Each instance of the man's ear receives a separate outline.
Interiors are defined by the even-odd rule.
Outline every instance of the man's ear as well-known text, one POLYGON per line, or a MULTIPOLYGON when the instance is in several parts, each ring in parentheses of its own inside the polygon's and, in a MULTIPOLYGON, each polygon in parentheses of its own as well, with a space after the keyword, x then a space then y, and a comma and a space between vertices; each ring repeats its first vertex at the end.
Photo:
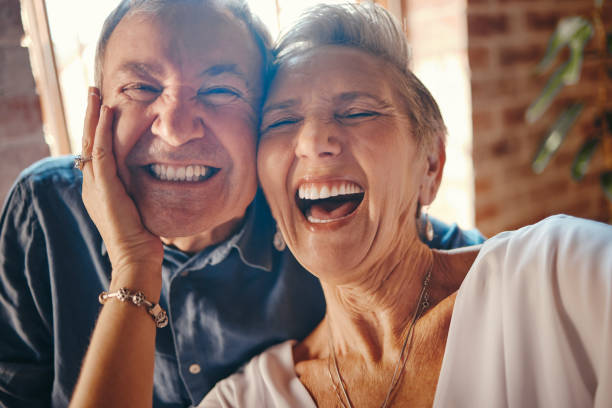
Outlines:
POLYGON ((420 205, 429 205, 435 199, 441 180, 446 159, 445 146, 443 139, 440 137, 436 137, 435 145, 431 152, 426 152, 426 171, 420 187, 419 198, 420 205))

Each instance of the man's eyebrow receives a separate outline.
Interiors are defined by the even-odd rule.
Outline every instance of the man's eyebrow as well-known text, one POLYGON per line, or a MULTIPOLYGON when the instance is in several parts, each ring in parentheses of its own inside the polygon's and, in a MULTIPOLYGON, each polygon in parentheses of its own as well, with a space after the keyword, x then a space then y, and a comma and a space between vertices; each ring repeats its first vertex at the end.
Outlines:
POLYGON ((246 75, 238 68, 237 64, 220 64, 214 65, 201 72, 200 76, 216 76, 224 74, 231 74, 239 77, 246 82, 246 75))
POLYGON ((130 72, 142 77, 149 77, 158 76, 163 73, 163 69, 160 64, 150 63, 146 63, 133 61, 129 61, 124 63, 120 66, 119 71, 130 72))
POLYGON ((283 110, 294 107, 295 106, 299 104, 298 100, 296 99, 289 99, 291 100, 287 100, 275 103, 264 107, 263 112, 262 110, 262 115, 264 115, 272 111, 283 110))

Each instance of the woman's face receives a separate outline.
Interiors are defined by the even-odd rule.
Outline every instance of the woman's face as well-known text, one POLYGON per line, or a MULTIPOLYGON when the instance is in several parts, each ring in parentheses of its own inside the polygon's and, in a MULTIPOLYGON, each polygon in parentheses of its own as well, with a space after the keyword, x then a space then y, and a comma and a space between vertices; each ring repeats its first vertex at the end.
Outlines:
POLYGON ((416 236, 415 215, 419 195, 429 177, 426 155, 420 153, 411 132, 410 122, 395 91, 390 70, 384 63, 369 54, 348 47, 328 46, 291 59, 281 68, 272 84, 263 112, 258 158, 259 177, 275 218, 289 247, 303 266, 328 282, 342 283, 359 270, 372 267, 400 242, 398 231, 416 236))

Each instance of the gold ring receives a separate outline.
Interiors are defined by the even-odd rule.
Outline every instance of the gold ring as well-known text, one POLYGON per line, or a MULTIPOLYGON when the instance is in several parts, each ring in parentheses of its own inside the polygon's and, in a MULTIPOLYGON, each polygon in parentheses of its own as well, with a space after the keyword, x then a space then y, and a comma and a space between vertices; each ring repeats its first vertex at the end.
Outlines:
POLYGON ((82 171, 83 167, 85 163, 92 160, 92 156, 83 156, 79 154, 75 156, 74 163, 74 167, 82 171))

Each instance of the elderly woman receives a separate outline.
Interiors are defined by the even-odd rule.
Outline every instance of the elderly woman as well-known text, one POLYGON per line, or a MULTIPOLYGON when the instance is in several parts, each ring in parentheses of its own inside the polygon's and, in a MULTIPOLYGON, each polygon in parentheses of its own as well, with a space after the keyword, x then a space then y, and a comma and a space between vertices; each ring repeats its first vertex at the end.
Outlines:
MULTIPOLYGON (((326 317, 306 339, 274 345, 214 388, 200 406, 462 406, 563 407, 612 405, 612 227, 560 215, 514 232, 500 234, 485 243, 478 254, 474 251, 433 251, 420 240, 420 209, 435 199, 445 161, 444 143, 445 127, 434 99, 408 68, 408 49, 401 29, 383 8, 369 5, 319 6, 304 16, 277 44, 275 67, 263 111, 258 158, 259 177, 282 235, 299 262, 321 280, 327 305, 326 317)), ((89 354, 129 353, 144 339, 124 339, 113 346, 99 340, 113 321, 106 316, 99 321, 89 354)), ((139 393, 150 374, 123 380, 114 392, 139 393)), ((86 362, 77 394, 81 396, 99 368, 86 362)), ((121 233, 131 227, 117 224, 102 236, 112 242, 125 238, 121 233)), ((138 271, 139 254, 113 254, 114 258, 129 259, 138 271)), ((121 219, 112 207, 110 219, 121 219)))
POLYGON ((435 101, 408 68, 408 50, 402 30, 380 6, 321 6, 307 13, 277 44, 275 71, 263 110, 257 168, 267 198, 287 244, 302 265, 321 280, 327 305, 325 320, 303 341, 282 343, 259 356, 238 373, 217 385, 201 405, 249 405, 249 401, 270 401, 287 406, 460 406, 464 407, 487 406, 610 406, 612 402, 612 295, 612 227, 564 217, 554 217, 532 227, 498 236, 485 243, 476 262, 472 253, 432 251, 420 241, 418 215, 422 206, 432 203, 439 185, 445 159, 444 146, 445 128, 435 101))

